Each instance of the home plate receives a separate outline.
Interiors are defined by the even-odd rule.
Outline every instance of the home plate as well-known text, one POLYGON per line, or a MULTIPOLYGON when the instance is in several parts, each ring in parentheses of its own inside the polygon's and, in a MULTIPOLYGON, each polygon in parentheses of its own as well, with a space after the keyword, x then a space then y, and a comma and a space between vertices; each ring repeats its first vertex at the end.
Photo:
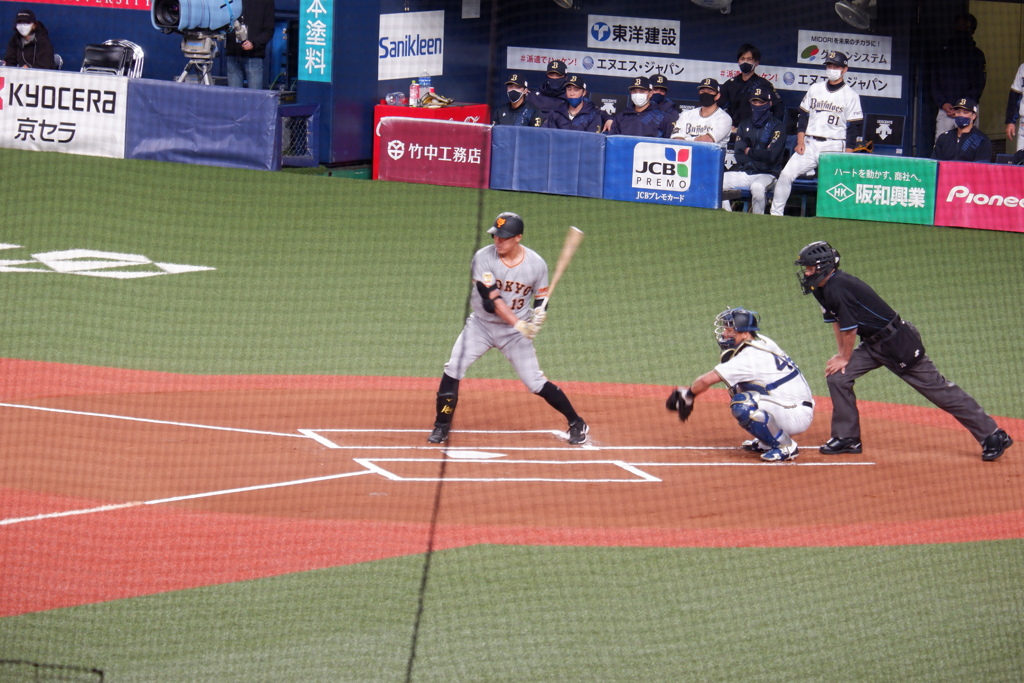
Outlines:
POLYGON ((475 460, 482 459, 491 459, 504 457, 508 454, 471 450, 444 450, 445 455, 454 459, 471 459, 475 460))

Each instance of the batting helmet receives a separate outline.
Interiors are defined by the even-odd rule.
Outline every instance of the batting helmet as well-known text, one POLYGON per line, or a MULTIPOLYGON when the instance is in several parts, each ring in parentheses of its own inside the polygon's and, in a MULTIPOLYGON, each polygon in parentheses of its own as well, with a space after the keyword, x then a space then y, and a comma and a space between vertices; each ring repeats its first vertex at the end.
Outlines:
POLYGON ((718 314, 715 320, 715 334, 719 347, 724 350, 736 348, 735 338, 727 338, 724 333, 727 328, 732 329, 736 332, 747 332, 756 334, 759 330, 757 313, 746 309, 737 307, 728 309, 718 314))
POLYGON ((488 231, 489 234, 505 239, 520 235, 524 233, 524 224, 522 219, 518 214, 511 212, 503 212, 497 216, 493 225, 488 231))
POLYGON ((800 252, 795 264, 800 269, 797 275, 804 295, 809 294, 815 287, 819 287, 840 265, 840 253, 825 241, 818 241, 806 245, 800 252), (810 267, 815 267, 815 272, 809 276, 805 275, 804 270, 810 267))

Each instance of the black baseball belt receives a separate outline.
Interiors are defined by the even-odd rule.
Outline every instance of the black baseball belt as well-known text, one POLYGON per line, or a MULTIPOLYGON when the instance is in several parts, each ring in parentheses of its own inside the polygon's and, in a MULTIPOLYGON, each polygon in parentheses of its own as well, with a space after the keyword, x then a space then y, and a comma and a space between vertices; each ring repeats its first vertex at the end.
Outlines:
POLYGON ((900 326, 903 321, 898 313, 886 326, 868 337, 862 339, 863 343, 869 345, 873 345, 882 342, 893 334, 900 326))

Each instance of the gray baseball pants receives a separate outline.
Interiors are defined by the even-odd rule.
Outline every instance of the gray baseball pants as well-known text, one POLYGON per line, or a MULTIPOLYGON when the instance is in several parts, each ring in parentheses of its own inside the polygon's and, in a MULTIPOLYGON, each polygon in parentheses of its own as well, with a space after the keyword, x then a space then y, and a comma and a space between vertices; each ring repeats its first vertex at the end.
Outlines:
MULTIPOLYGON (((926 353, 911 369, 898 376, 931 402, 957 419, 974 437, 979 443, 998 429, 998 425, 969 394, 941 374, 926 353)), ((826 378, 833 405, 831 436, 838 439, 849 438, 860 439, 860 424, 854 389, 855 381, 867 373, 880 367, 892 368, 888 358, 880 354, 871 346, 862 342, 854 349, 844 373, 836 373, 826 378)))

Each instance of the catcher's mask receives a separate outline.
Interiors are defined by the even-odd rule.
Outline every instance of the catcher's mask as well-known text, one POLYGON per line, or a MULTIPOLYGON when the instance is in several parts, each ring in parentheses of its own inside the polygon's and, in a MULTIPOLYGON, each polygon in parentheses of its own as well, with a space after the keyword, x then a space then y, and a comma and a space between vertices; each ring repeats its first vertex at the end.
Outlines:
POLYGON ((518 214, 511 212, 503 212, 497 216, 493 225, 487 232, 492 235, 505 239, 513 237, 524 233, 524 224, 522 219, 518 214))
POLYGON ((733 329, 736 333, 743 332, 753 333, 756 338, 756 331, 759 331, 757 313, 739 307, 727 309, 719 314, 715 320, 715 335, 719 347, 724 350, 736 348, 735 338, 727 338, 724 333, 727 328, 733 329))
POLYGON ((814 288, 818 287, 830 276, 833 271, 839 267, 840 259, 840 253, 825 241, 818 241, 806 245, 800 252, 795 264, 799 269, 797 275, 804 295, 809 294, 814 288), (804 269, 814 266, 815 272, 809 276, 805 275, 804 269))

